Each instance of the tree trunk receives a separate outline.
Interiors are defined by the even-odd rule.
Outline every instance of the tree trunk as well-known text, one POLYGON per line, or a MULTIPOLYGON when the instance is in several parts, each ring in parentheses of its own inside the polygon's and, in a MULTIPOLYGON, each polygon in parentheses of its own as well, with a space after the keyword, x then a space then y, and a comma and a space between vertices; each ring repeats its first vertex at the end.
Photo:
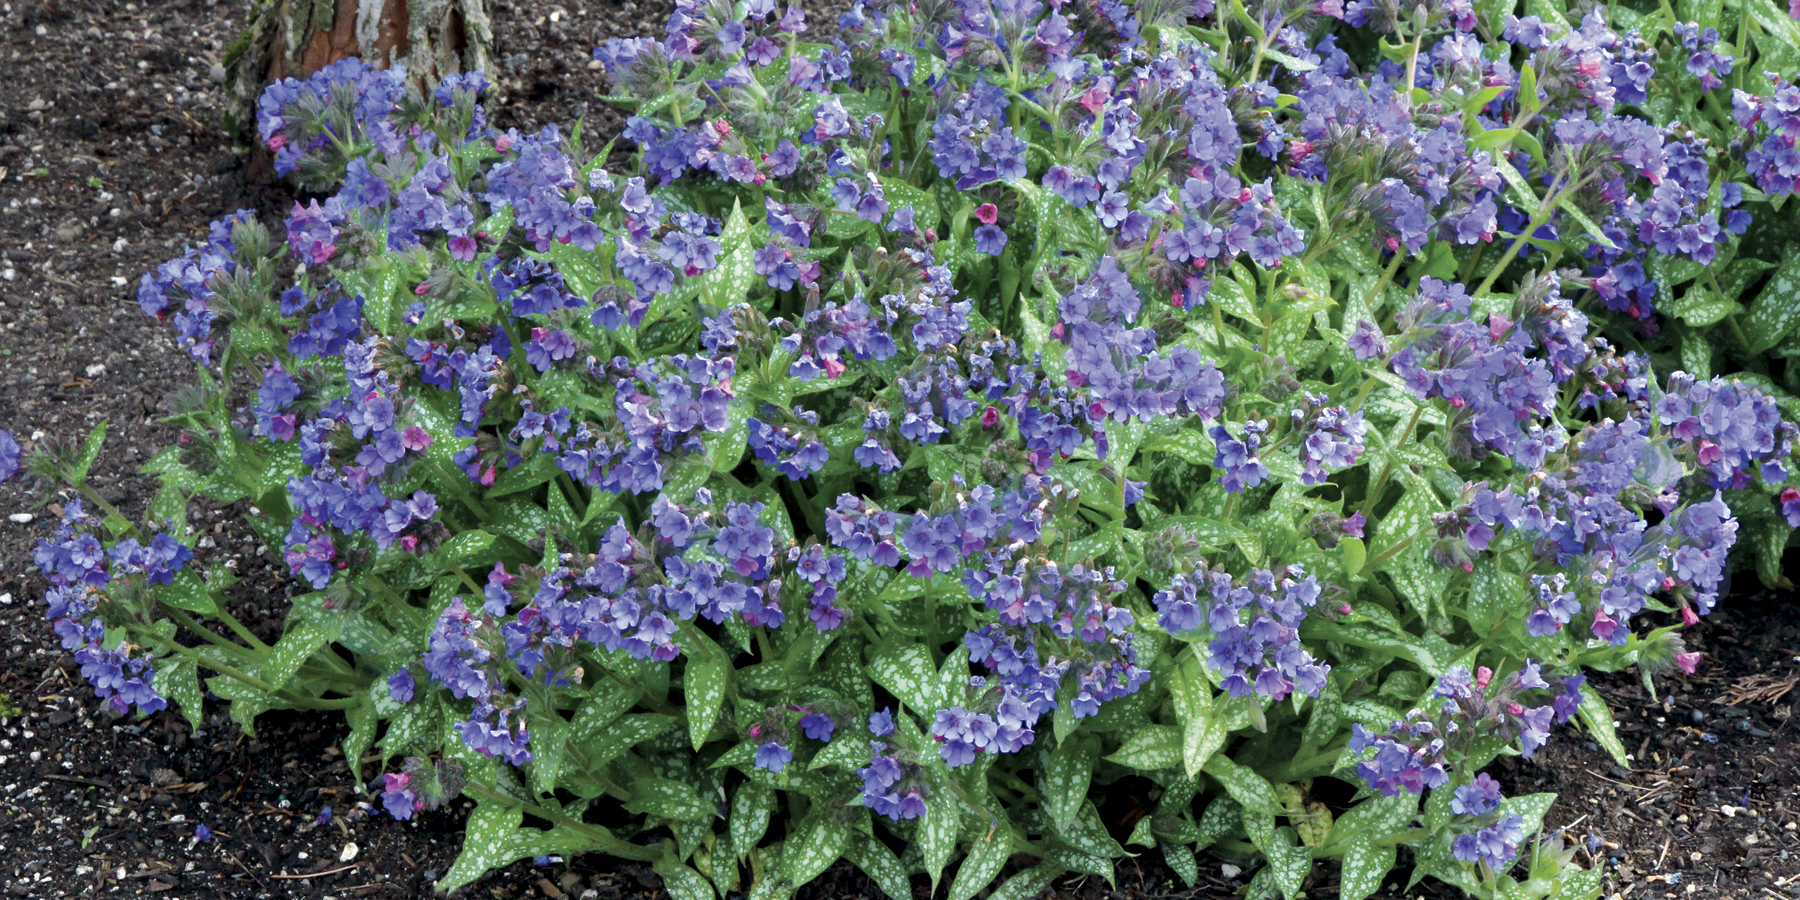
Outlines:
POLYGON ((286 77, 302 78, 332 62, 355 56, 382 69, 403 64, 411 79, 427 96, 444 75, 475 70, 490 71, 489 56, 492 38, 486 0, 257 0, 251 11, 247 27, 224 56, 228 97, 227 128, 238 133, 249 133, 254 124, 254 104, 265 86, 286 77))

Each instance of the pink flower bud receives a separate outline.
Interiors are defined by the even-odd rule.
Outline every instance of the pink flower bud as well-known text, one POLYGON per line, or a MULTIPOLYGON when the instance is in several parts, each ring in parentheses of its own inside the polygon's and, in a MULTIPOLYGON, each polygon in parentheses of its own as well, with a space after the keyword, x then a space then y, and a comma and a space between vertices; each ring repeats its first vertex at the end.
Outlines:
POLYGON ((422 282, 415 287, 414 292, 416 296, 422 296, 426 294, 428 290, 427 284, 422 282))
POLYGON ((828 378, 834 379, 838 377, 846 370, 846 366, 838 360, 827 359, 823 361, 823 366, 827 374, 828 378))
POLYGON ((757 739, 761 737, 763 729, 760 724, 753 724, 749 730, 749 734, 752 739, 757 739))
POLYGON ((1487 688, 1491 681, 1493 673, 1490 668, 1483 666, 1477 668, 1476 675, 1476 680, 1477 686, 1483 690, 1487 688))
POLYGON ((1699 620, 1698 616, 1692 608, 1684 605, 1679 612, 1685 625, 1690 626, 1698 625, 1699 620))
POLYGON ((997 408, 993 406, 989 406, 984 410, 981 421, 984 427, 993 427, 997 424, 999 414, 997 408))
POLYGON ((1675 654, 1675 662, 1685 674, 1695 674, 1700 657, 1699 652, 1681 652, 1675 654))

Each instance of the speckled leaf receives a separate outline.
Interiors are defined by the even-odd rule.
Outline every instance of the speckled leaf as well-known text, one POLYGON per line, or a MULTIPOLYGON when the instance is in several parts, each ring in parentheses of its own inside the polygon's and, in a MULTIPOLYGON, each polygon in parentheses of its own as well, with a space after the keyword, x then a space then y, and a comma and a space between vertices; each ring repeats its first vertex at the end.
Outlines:
POLYGON ((651 814, 678 821, 701 821, 715 816, 715 809, 697 795, 692 785, 670 779, 651 777, 647 778, 639 777, 631 782, 632 798, 626 805, 631 811, 651 814))
POLYGON ((1083 797, 1077 817, 1067 828, 1060 829, 1057 836, 1062 843, 1083 853, 1109 859, 1124 855, 1124 850, 1111 836, 1093 803, 1083 797))
POLYGON ((569 739, 580 745, 590 741, 622 714, 629 710, 636 702, 637 696, 635 692, 611 680, 605 680, 596 685, 592 694, 577 708, 572 720, 569 739))
POLYGON ((1571 866, 1558 874, 1550 900, 1593 900, 1598 897, 1602 889, 1604 872, 1600 869, 1578 869, 1571 866))
POLYGON ((1171 768, 1181 766, 1183 758, 1183 731, 1173 726, 1148 725, 1139 727, 1121 749, 1106 758, 1109 761, 1132 767, 1142 771, 1171 768))
POLYGON ((307 623, 291 629, 278 640, 260 669, 260 678, 277 688, 286 686, 298 671, 302 664, 331 639, 331 630, 322 625, 307 623))
POLYGON ((1579 716, 1596 742, 1611 755, 1617 764, 1624 767, 1630 767, 1630 760, 1617 734, 1614 719, 1604 700, 1590 688, 1584 685, 1581 689, 1581 699, 1578 709, 1579 716))
POLYGON ((1375 796, 1365 799, 1337 817, 1332 830, 1334 842, 1351 841, 1372 841, 1391 836, 1408 827, 1418 811, 1420 796, 1409 792, 1402 792, 1393 797, 1375 796))
POLYGON ((732 846, 740 859, 759 843, 766 832, 774 802, 773 788, 763 782, 751 781, 743 784, 738 788, 733 798, 729 831, 732 846))
POLYGON ((912 900, 912 892, 905 868, 901 865, 900 861, 886 845, 868 835, 857 832, 852 834, 845 845, 844 856, 863 871, 890 900, 912 900))
POLYGON ((1554 791, 1525 795, 1507 797, 1501 801, 1500 812, 1502 816, 1517 815, 1523 820, 1521 828, 1523 836, 1529 838, 1541 829, 1544 816, 1556 799, 1554 791))
POLYGON ((1228 837, 1240 830, 1243 806, 1237 801, 1229 796, 1219 796, 1211 802, 1196 824, 1198 835, 1196 842, 1196 849, 1204 849, 1223 839, 1228 837))
POLYGON ((840 731, 837 738, 816 753, 808 765, 808 770, 814 770, 833 765, 843 767, 846 772, 869 765, 871 757, 868 745, 865 741, 857 740, 855 735, 846 736, 840 731))
POLYGON ((550 524, 549 513, 535 503, 521 502, 506 503, 502 512, 483 523, 489 531, 511 538, 523 544, 543 538, 550 524))
POLYGON ((196 730, 202 727, 203 697, 200 687, 196 663, 184 656, 156 660, 152 685, 157 694, 173 702, 182 714, 196 730))
POLYGON ((1298 896, 1312 865, 1312 850, 1308 847, 1283 844, 1265 850, 1265 856, 1276 883, 1285 898, 1298 896))
POLYGON ((675 717, 653 713, 644 713, 625 716, 577 746, 583 754, 586 768, 596 769, 636 745, 655 737, 675 723, 675 717))
POLYGON ((1184 886, 1191 888, 1199 882, 1199 872, 1195 852, 1186 845, 1165 841, 1161 848, 1165 861, 1182 879, 1184 886))
POLYGON ((403 706, 399 712, 390 719, 380 742, 383 754, 392 757, 414 750, 423 752, 434 748, 428 742, 435 739, 442 731, 443 702, 434 694, 426 694, 403 706))
POLYGON ((819 875, 842 855, 849 830, 823 814, 816 813, 808 818, 812 821, 800 825, 798 837, 789 839, 784 846, 781 870, 782 879, 797 887, 806 883, 819 875))
POLYGON ((1012 854, 1012 832, 1010 823, 1003 819, 995 822, 982 836, 971 843, 951 885, 949 900, 968 900, 990 884, 1012 854))
POLYGON ((506 857, 512 846, 511 839, 524 818, 519 807, 500 803, 484 802, 478 804, 467 820, 461 852, 452 866, 435 887, 441 893, 447 893, 518 857, 506 857))
POLYGON ((1756 300, 1743 326, 1743 331, 1751 343, 1747 349, 1752 354, 1761 354, 1778 343, 1800 323, 1800 257, 1791 257, 1771 275, 1756 300))
POLYGON ((1218 780, 1228 793, 1248 810, 1267 815, 1276 815, 1279 811, 1272 787, 1266 778, 1249 768, 1241 765, 1225 756, 1215 754, 1202 769, 1218 780))
POLYGON ((1088 735, 1063 741, 1047 756, 1041 789, 1045 810, 1058 831, 1065 830, 1078 814, 1087 794, 1090 780, 1100 748, 1098 739, 1088 735))
POLYGON ((719 717, 728 686, 729 666, 722 656, 708 656, 697 660, 691 659, 684 677, 684 685, 690 742, 696 751, 701 748, 719 717))
POLYGON ((930 650, 921 643, 887 647, 870 663, 869 670, 874 680, 898 698, 916 713, 929 716, 944 705, 937 670, 930 650))
POLYGON ((1125 844, 1153 848, 1159 846, 1154 827, 1156 816, 1147 815, 1139 818, 1133 826, 1125 844))
POLYGON ((934 895, 944 868, 954 853, 960 815, 956 801, 952 795, 944 794, 934 797, 934 802, 928 803, 926 813, 918 821, 918 838, 926 873, 930 878, 934 895))
POLYGON ((1197 775, 1211 756, 1221 748, 1228 733, 1225 724, 1215 712, 1211 686, 1202 670, 1203 663, 1197 658, 1189 658, 1173 674, 1170 687, 1182 725, 1181 757, 1187 775, 1191 778, 1197 775))
POLYGON ((476 530, 463 532, 452 537, 437 549, 425 562, 428 569, 448 570, 458 567, 466 569, 485 567, 498 560, 498 556, 493 547, 498 536, 487 531, 476 530))
POLYGON ((351 728, 343 740, 341 748, 352 779, 358 790, 362 790, 361 759, 373 742, 380 718, 368 693, 358 692, 359 704, 344 713, 351 728))
POLYGON ((175 576, 170 584, 152 586, 152 593, 159 602, 184 610, 209 615, 217 614, 217 606, 206 586, 194 568, 188 567, 175 576))
POLYGON ((693 868, 665 857, 653 864, 653 870, 662 878, 664 887, 669 893, 671 900, 714 900, 717 896, 712 885, 693 868))
POLYGON ((1343 858, 1340 883, 1340 900, 1364 900, 1382 887, 1383 880, 1394 865, 1397 854, 1395 846, 1391 844, 1377 846, 1365 841, 1359 841, 1348 846, 1343 858))
POLYGON ((1046 861, 1026 870, 1016 873, 989 895, 988 900, 1033 900, 1039 896, 1055 877, 1061 873, 1061 869, 1054 862, 1046 861))
MULTIPOLYGON (((718 432, 703 432, 701 438, 711 470, 717 472, 730 471, 740 463, 747 448, 748 420, 755 402, 740 393, 731 400, 727 407, 728 424, 725 430, 718 432)), ((685 498, 685 493, 674 492, 675 498, 685 498)))

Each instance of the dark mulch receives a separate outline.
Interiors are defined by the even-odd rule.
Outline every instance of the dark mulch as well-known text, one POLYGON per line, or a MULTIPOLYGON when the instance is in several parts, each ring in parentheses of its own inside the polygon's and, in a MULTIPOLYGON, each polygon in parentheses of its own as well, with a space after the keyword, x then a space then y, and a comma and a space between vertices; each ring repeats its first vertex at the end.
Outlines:
MULTIPOLYGON (((108 500, 137 515, 155 486, 135 469, 176 435, 157 421, 165 396, 194 375, 164 326, 145 319, 131 302, 137 275, 204 237, 206 222, 241 206, 275 218, 293 199, 286 189, 250 174, 249 152, 218 129, 220 56, 246 10, 239 0, 121 4, 107 0, 16 0, 0 10, 0 424, 27 438, 80 435, 99 420, 110 421, 110 441, 91 481, 108 500)), ((42 581, 31 567, 30 548, 54 529, 55 512, 16 484, 0 487, 0 892, 26 898, 160 895, 188 898, 424 896, 455 856, 467 807, 462 803, 405 824, 360 814, 354 777, 338 748, 344 728, 333 715, 270 712, 248 736, 212 707, 200 731, 170 712, 141 720, 113 718, 100 707, 41 617, 42 581), (193 839, 198 823, 214 833, 208 842, 193 839)), ((1652 705, 1630 672, 1597 680, 1623 717, 1621 733, 1637 761, 1625 771, 1573 732, 1559 737, 1536 759, 1496 766, 1511 792, 1560 791, 1551 824, 1604 837, 1609 897, 1790 897, 1800 888, 1795 822, 1800 816, 1800 744, 1792 716, 1800 691, 1774 696, 1800 676, 1800 615, 1790 596, 1746 591, 1690 635, 1709 660, 1698 675, 1663 684, 1663 703, 1652 705)), ((489 101, 496 125, 527 130, 588 115, 588 132, 606 138, 623 126, 617 113, 594 99, 605 84, 588 51, 605 36, 661 33, 667 2, 547 5, 512 2, 495 6, 499 95, 489 101)), ((586 855, 548 866, 518 863, 461 891, 468 897, 658 898, 659 878, 643 868, 586 855)), ((205 560, 232 563, 243 577, 233 611, 268 637, 278 632, 288 593, 282 571, 240 524, 243 509, 196 506, 193 519, 215 533, 197 549, 205 560)), ((1154 851, 1120 863, 1115 887, 1093 878, 1060 879, 1048 893, 1069 900, 1229 897, 1248 861, 1205 856, 1202 887, 1184 891, 1154 851)), ((806 889, 808 898, 875 896, 877 891, 851 867, 839 865, 806 889)), ((1402 892, 1399 880, 1386 898, 1448 896, 1430 883, 1402 892)), ((1322 866, 1313 894, 1332 895, 1336 874, 1322 866)))

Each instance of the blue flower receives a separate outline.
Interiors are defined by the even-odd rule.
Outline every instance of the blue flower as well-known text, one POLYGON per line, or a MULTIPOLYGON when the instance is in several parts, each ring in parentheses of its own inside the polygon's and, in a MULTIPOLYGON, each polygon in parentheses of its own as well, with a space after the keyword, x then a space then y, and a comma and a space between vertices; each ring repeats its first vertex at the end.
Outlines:
POLYGON ((794 758, 791 751, 778 743, 771 741, 763 743, 756 751, 754 757, 754 766, 778 773, 794 758))

